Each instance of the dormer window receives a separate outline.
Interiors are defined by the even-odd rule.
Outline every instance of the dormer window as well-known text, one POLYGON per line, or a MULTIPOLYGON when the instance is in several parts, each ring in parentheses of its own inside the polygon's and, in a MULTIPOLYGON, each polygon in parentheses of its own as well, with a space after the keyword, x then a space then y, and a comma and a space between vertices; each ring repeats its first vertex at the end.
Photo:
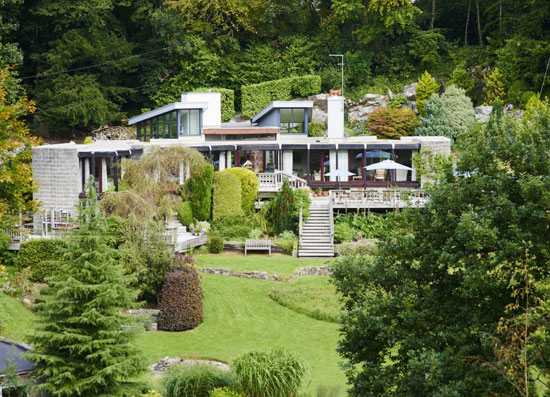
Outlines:
POLYGON ((300 108, 281 108, 280 111, 280 133, 302 133, 306 132, 305 130, 306 116, 306 109, 300 108))

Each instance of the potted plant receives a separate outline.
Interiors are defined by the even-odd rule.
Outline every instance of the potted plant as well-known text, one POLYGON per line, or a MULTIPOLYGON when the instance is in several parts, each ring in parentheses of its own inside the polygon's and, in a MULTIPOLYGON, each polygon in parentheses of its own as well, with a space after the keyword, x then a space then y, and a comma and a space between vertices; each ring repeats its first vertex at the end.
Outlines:
POLYGON ((204 235, 210 230, 210 226, 209 222, 205 221, 199 221, 201 222, 197 222, 197 227, 199 234, 200 235, 204 235))

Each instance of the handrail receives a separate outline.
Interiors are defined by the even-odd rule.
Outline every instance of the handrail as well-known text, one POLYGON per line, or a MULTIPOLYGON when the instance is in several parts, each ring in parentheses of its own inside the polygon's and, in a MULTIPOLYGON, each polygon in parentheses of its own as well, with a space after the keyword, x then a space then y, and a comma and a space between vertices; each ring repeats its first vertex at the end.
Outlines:
POLYGON ((300 208, 299 217, 299 247, 301 246, 302 240, 302 232, 303 214, 303 210, 304 209, 300 208))
POLYGON ((334 247, 334 226, 333 211, 333 207, 332 202, 333 201, 329 200, 329 214, 330 228, 330 232, 331 246, 334 247))

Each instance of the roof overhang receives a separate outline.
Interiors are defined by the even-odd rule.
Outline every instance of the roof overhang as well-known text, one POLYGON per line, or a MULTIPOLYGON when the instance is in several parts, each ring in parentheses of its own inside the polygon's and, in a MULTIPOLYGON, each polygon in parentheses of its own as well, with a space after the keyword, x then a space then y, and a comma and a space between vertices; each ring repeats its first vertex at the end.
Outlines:
POLYGON ((186 109, 201 109, 203 110, 208 108, 208 102, 177 102, 170 104, 166 105, 160 108, 155 109, 129 119, 127 124, 132 125, 163 114, 168 113, 175 110, 186 109))

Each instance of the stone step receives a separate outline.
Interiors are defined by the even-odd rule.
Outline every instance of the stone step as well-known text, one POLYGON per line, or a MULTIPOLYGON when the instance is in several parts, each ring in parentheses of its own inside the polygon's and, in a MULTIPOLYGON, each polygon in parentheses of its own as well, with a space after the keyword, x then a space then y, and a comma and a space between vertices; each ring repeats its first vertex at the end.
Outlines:
POLYGON ((312 253, 306 252, 301 252, 297 255, 300 257, 311 257, 315 258, 320 257, 318 258, 325 257, 334 257, 334 252, 321 253, 315 252, 310 252, 312 253))

